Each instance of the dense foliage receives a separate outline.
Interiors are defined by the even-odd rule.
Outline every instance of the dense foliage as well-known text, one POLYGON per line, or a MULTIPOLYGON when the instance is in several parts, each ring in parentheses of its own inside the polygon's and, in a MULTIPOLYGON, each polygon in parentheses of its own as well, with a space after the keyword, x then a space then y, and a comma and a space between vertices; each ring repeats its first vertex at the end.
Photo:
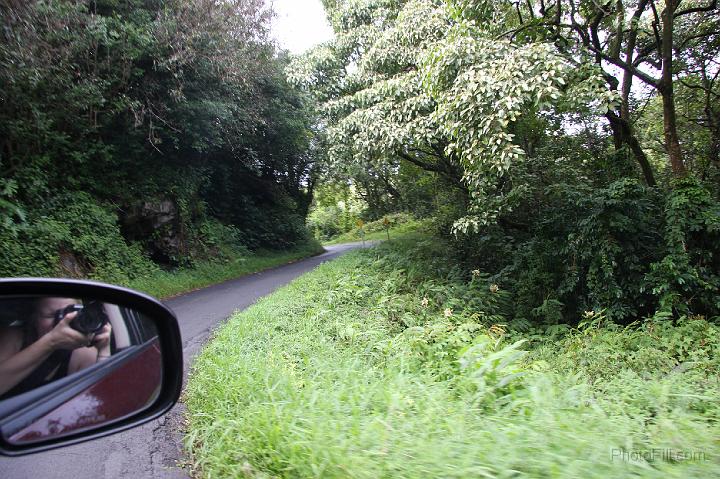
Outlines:
POLYGON ((304 221, 312 190, 312 108, 307 98, 287 83, 283 70, 287 62, 285 54, 277 52, 268 36, 269 11, 262 0, 168 0, 45 0, 21 1, 0 1, 2 29, 0 57, 0 275, 68 275, 120 280, 139 276, 156 265, 184 265, 200 259, 261 248, 288 248, 306 240, 304 221))
POLYGON ((538 323, 578 322, 584 311, 604 309, 610 319, 627 323, 656 313, 720 315, 720 159, 718 147, 720 116, 720 42, 720 10, 715 2, 594 2, 579 0, 512 2, 504 0, 326 0, 326 8, 337 37, 290 63, 289 76, 317 98, 327 127, 328 154, 324 162, 340 184, 352 184, 367 203, 367 212, 374 217, 397 210, 434 218, 438 233, 452 237, 461 263, 484 270, 514 294, 515 316, 538 323))
POLYGON ((681 315, 676 321, 661 313, 645 323, 622 327, 615 324, 601 311, 588 311, 576 329, 563 325, 535 327, 512 317, 512 294, 479 271, 459 268, 446 243, 422 236, 411 240, 398 240, 327 263, 251 308, 231 318, 197 359, 188 384, 187 399, 189 429, 185 440, 198 477, 460 477, 600 477, 710 477, 720 464, 718 443, 720 326, 701 317, 681 315))

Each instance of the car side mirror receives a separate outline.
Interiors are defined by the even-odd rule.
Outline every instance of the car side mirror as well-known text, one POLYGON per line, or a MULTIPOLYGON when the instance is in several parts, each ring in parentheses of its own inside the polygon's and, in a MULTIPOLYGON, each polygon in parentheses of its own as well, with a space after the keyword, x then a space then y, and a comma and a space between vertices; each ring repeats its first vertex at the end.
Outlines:
POLYGON ((63 279, 0 279, 0 454, 14 456, 37 452, 98 438, 137 426, 163 415, 177 402, 181 391, 183 370, 182 344, 177 320, 173 312, 154 298, 125 288, 95 282, 63 279))

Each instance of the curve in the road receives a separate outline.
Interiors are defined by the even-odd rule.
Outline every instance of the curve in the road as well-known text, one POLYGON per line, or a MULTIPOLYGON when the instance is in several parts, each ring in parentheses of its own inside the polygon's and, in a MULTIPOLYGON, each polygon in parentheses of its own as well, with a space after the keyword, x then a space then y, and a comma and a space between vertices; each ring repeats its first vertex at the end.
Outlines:
MULTIPOLYGON (((178 404, 172 412, 162 418, 139 427, 98 440, 43 453, 17 458, 0 458, 0 477, 18 479, 68 477, 75 479, 114 479, 119 477, 146 478, 188 478, 187 472, 175 466, 181 456, 181 442, 180 423, 182 406, 178 404)), ((353 249, 361 247, 361 242, 328 246, 325 253, 290 264, 242 277, 169 299, 165 302, 177 314, 183 339, 185 370, 212 330, 235 311, 245 309, 259 299, 319 265, 353 249)))

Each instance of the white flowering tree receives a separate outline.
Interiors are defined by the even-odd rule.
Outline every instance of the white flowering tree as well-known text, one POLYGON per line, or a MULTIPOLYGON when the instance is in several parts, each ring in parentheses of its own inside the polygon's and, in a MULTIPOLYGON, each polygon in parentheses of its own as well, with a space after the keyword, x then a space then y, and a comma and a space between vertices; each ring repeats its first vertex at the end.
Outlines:
POLYGON ((322 103, 330 147, 329 157, 336 167, 354 166, 361 169, 399 161, 407 161, 426 170, 440 173, 457 186, 465 188, 458 162, 446 153, 447 140, 433 115, 437 104, 424 88, 420 62, 425 52, 447 33, 448 23, 440 1, 416 1, 366 0, 339 3, 329 11, 336 34, 336 39, 311 51, 296 61, 289 70, 291 78, 310 89, 322 103))
POLYGON ((458 16, 445 37, 439 41, 424 59, 425 85, 438 105, 433 117, 443 133, 452 140, 445 149, 460 160, 473 198, 468 216, 459 220, 454 227, 462 232, 497 219, 497 215, 513 205, 512 196, 522 193, 524 185, 512 181, 513 172, 524 159, 525 152, 511 131, 512 125, 524 115, 536 113, 560 100, 570 71, 569 66, 548 44, 538 43, 520 47, 506 40, 492 38, 487 29, 476 22, 458 16))
POLYGON ((504 2, 488 3, 485 10, 468 10, 474 2, 430 0, 354 0, 332 2, 328 9, 337 37, 296 60, 289 69, 290 77, 313 92, 321 103, 328 134, 331 164, 336 167, 365 169, 372 165, 407 161, 429 171, 438 172, 468 192, 468 215, 455 223, 455 230, 466 231, 496 220, 501 213, 510 209, 514 198, 523 193, 525 185, 513 174, 527 154, 513 132, 518 120, 573 102, 599 104, 601 114, 617 100, 594 68, 578 68, 551 43, 542 41, 518 42, 499 36, 512 5, 504 2))

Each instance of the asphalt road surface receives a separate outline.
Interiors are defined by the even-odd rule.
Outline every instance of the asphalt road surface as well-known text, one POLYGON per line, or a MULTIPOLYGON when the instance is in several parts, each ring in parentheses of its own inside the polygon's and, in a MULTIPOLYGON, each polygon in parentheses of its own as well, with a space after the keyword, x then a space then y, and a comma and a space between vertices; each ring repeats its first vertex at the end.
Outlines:
MULTIPOLYGON (((94 441, 18 458, 0 457, 0 478, 15 479, 33 478, 49 479, 59 477, 70 479, 113 479, 121 477, 144 479, 157 478, 188 478, 188 472, 177 465, 181 460, 181 419, 182 405, 176 405, 172 411, 163 417, 137 428, 94 441)), ((314 268, 321 263, 333 259, 349 250, 361 247, 360 242, 326 247, 326 252, 318 256, 243 277, 170 299, 165 302, 177 315, 183 339, 185 371, 206 340, 211 331, 236 310, 245 309, 262 297, 314 268)))

